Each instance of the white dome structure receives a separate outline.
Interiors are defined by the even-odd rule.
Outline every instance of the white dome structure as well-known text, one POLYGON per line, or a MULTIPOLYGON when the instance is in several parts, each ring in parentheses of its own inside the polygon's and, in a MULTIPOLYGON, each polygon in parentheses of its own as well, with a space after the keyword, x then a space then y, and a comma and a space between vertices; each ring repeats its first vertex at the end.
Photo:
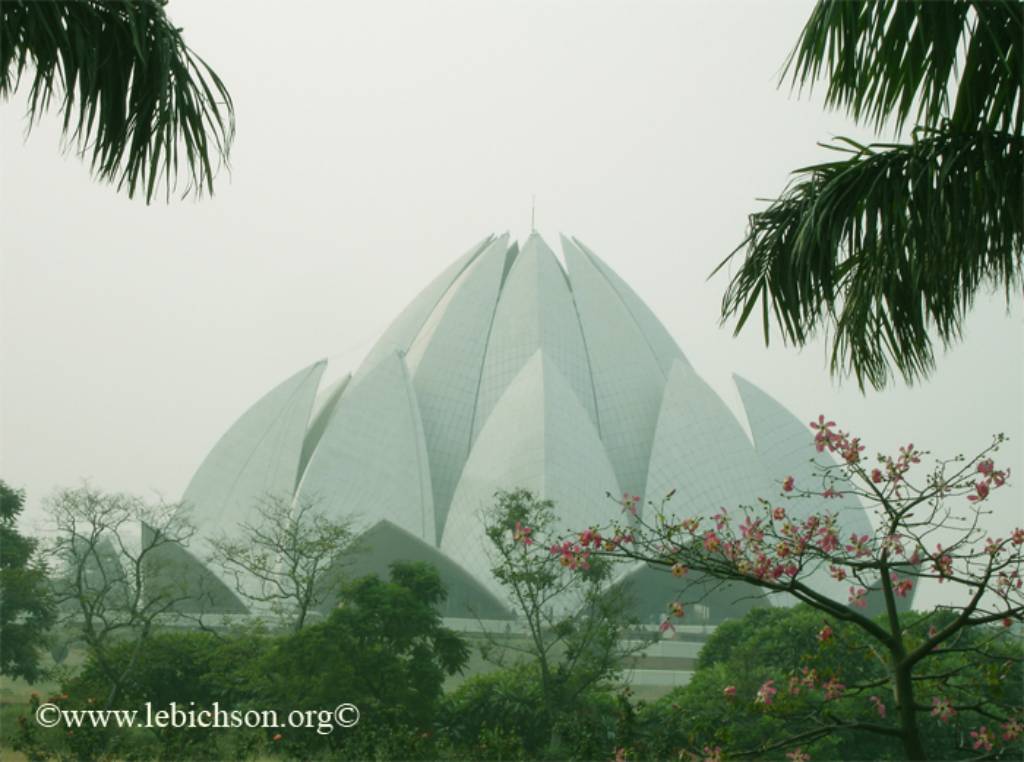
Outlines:
MULTIPOLYGON (((299 371, 253 405, 222 437, 197 470, 183 497, 194 509, 200 538, 233 533, 267 494, 295 500, 314 499, 328 514, 357 516, 369 551, 360 565, 379 572, 396 559, 428 560, 438 565, 449 589, 448 616, 508 617, 507 601, 493 577, 481 516, 498 490, 524 487, 556 502, 559 529, 576 529, 617 519, 620 509, 605 493, 639 495, 655 500, 676 488, 671 510, 679 515, 701 514, 778 495, 781 477, 809 478, 814 450, 805 425, 752 383, 736 378, 752 439, 715 392, 700 377, 646 304, 601 260, 576 239, 561 238, 565 267, 539 235, 533 232, 521 247, 506 235, 488 237, 459 258, 420 293, 393 322, 354 373, 321 390, 324 360, 299 371)), ((843 510, 844 531, 871 532, 867 515, 858 507, 843 510)), ((234 611, 241 604, 224 586, 221 605, 234 611)), ((800 500, 799 512, 825 509, 824 501, 800 500)))

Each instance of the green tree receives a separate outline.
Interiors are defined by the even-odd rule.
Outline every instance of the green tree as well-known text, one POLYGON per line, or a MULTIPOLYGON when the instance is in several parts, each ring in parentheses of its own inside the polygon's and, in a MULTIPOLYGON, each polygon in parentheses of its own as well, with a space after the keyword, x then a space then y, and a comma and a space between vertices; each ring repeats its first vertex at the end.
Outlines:
MULTIPOLYGON (((446 696, 444 704, 443 725, 447 737, 455 749, 461 750, 471 759, 545 758, 550 743, 552 726, 537 665, 527 662, 472 677, 446 696)), ((559 757, 577 759, 607 758, 618 721, 620 699, 609 685, 591 687, 575 698, 572 705, 564 708, 561 717, 562 748, 559 757)))
POLYGON ((747 237, 719 267, 746 253, 723 298, 722 320, 735 318, 737 333, 759 305, 767 344, 773 315, 784 341, 803 346, 822 330, 831 337, 831 368, 834 375, 853 375, 860 386, 884 387, 896 370, 908 383, 927 376, 935 364, 931 330, 946 347, 960 338, 964 318, 981 289, 1003 290, 1008 304, 1024 285, 1024 137, 1021 130, 1024 119, 1024 6, 1016 0, 948 0, 944 2, 911 2, 819 0, 782 75, 802 89, 826 78, 825 103, 879 129, 888 124, 898 131, 914 120, 910 143, 865 145, 844 137, 828 147, 845 154, 836 160, 797 170, 789 187, 764 210, 751 215, 747 237))
MULTIPOLYGON (((232 706, 220 683, 209 677, 223 657, 228 641, 208 632, 165 632, 153 633, 139 646, 133 641, 123 641, 111 645, 104 656, 121 664, 135 660, 135 667, 121 684, 115 708, 140 711, 146 702, 151 702, 154 711, 170 708, 172 701, 181 710, 209 708, 215 700, 226 707, 232 706)), ((185 759, 221 759, 226 755, 216 742, 226 740, 225 730, 197 727, 156 727, 148 729, 86 729, 64 740, 75 757, 89 758, 103 754, 118 757, 185 759)), ((100 703, 110 690, 110 680, 101 662, 91 655, 80 674, 63 684, 65 709, 88 709, 100 703)), ((260 652, 247 639, 249 659, 260 652)))
POLYGON ((228 89, 209 65, 187 46, 180 31, 165 14, 165 0, 6 0, 0 4, 0 97, 7 99, 16 91, 31 68, 28 114, 30 128, 57 98, 63 119, 63 136, 90 164, 93 176, 126 190, 130 197, 140 193, 150 203, 162 183, 168 199, 183 175, 187 184, 184 193, 213 193, 213 179, 220 164, 226 165, 234 131, 234 108, 228 89))
POLYGON ((486 532, 493 550, 493 575, 507 589, 511 603, 526 631, 524 641, 488 631, 483 655, 503 667, 526 661, 538 684, 537 722, 532 733, 543 742, 540 748, 530 750, 562 756, 568 752, 566 731, 595 693, 606 691, 622 667, 623 660, 649 644, 642 636, 626 639, 631 623, 622 613, 626 609, 623 589, 609 586, 614 564, 596 556, 572 554, 572 541, 556 548, 545 545, 555 537, 554 504, 524 489, 497 492, 496 503, 486 518, 486 532))
MULTIPOLYGON (((257 698, 263 708, 276 708, 284 716, 292 710, 325 710, 347 701, 357 706, 363 720, 353 728, 320 735, 314 730, 291 730, 285 734, 284 745, 297 751, 320 748, 345 749, 353 756, 379 756, 389 745, 388 736, 405 738, 411 733, 418 738, 431 730, 438 711, 444 679, 462 670, 468 659, 468 647, 459 635, 443 626, 439 610, 447 594, 435 568, 423 563, 394 563, 387 582, 372 574, 344 585, 339 605, 325 622, 314 624, 279 640, 258 665, 263 679, 258 683, 257 698)), ((409 756, 414 750, 398 748, 391 753, 409 756)))
POLYGON ((0 644, 0 673, 32 682, 40 675, 39 661, 45 647, 45 633, 55 622, 55 610, 47 578, 47 571, 37 552, 38 540, 18 533, 17 521, 24 508, 25 496, 23 490, 15 490, 0 479, 0 644))

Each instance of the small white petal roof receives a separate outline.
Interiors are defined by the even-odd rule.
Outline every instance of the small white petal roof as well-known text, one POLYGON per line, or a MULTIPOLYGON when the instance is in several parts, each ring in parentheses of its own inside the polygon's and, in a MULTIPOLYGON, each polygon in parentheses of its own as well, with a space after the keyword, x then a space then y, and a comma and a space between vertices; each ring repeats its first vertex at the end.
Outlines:
POLYGON ((769 498, 779 490, 773 486, 760 460, 741 426, 721 399, 687 363, 677 360, 672 365, 664 393, 652 447, 646 496, 657 505, 672 489, 677 491, 666 507, 667 512, 681 517, 707 515, 717 512, 720 507, 734 508, 740 505, 752 505, 757 497, 769 498))
POLYGON ((402 356, 394 351, 345 390, 319 441, 299 484, 296 498, 314 503, 326 515, 339 518, 354 514, 359 526, 368 528, 384 518, 422 540, 434 543, 435 524, 430 477, 424 434, 416 397, 402 356))
POLYGON ((214 537, 235 531, 238 524, 248 520, 255 504, 269 496, 286 499, 294 493, 303 446, 316 393, 326 362, 320 361, 301 370, 274 388, 252 406, 228 429, 199 466, 183 496, 183 501, 191 507, 197 528, 203 536, 214 537))

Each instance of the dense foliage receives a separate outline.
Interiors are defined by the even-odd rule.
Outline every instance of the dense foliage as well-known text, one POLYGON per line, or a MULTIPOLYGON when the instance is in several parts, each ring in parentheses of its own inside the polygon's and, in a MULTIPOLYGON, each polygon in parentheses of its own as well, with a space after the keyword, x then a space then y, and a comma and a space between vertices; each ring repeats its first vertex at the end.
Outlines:
POLYGON ((220 759, 267 752, 268 750, 302 759, 320 755, 345 758, 433 756, 434 732, 440 716, 444 681, 464 668, 469 648, 462 638, 442 625, 438 608, 447 594, 435 569, 422 563, 395 563, 388 581, 369 575, 343 586, 340 604, 325 621, 293 633, 275 634, 255 627, 235 632, 159 631, 140 641, 129 638, 107 645, 101 661, 94 655, 51 701, 72 710, 99 709, 112 688, 107 662, 132 666, 119 681, 115 709, 140 710, 148 703, 158 710, 175 705, 183 711, 218 708, 277 713, 279 728, 135 728, 77 729, 62 738, 57 732, 41 733, 28 719, 21 721, 19 734, 6 740, 34 754, 68 753, 77 759, 129 756, 175 759, 220 759), (351 727, 338 727, 333 711, 342 702, 358 707, 359 722, 351 727), (284 727, 291 712, 314 713, 306 727, 284 727))
POLYGON ((32 681, 40 676, 39 663, 45 644, 44 635, 55 619, 52 597, 49 593, 46 570, 37 555, 38 541, 19 532, 17 526, 18 518, 24 507, 24 493, 9 486, 0 479, 0 599, 0 670, 3 674, 32 681))

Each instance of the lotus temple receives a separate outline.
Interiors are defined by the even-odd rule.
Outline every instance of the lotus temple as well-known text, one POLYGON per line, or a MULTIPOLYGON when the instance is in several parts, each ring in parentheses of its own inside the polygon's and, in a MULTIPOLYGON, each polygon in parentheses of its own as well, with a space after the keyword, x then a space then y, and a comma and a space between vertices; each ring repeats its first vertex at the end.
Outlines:
MULTIPOLYGON (((253 522, 255 506, 268 495, 293 502, 312 501, 328 516, 355 517, 364 549, 347 573, 384 572, 394 560, 428 560, 437 566, 448 588, 447 618, 507 619, 513 616, 506 595, 493 577, 482 517, 498 490, 523 487, 555 502, 559 530, 575 530, 620 519, 620 506, 606 496, 627 493, 656 501, 675 488, 670 511, 680 516, 702 514, 779 495, 781 478, 811 479, 813 451, 806 423, 817 410, 794 415, 750 381, 735 377, 746 420, 741 422, 701 376, 647 305, 607 264, 576 238, 561 237, 561 258, 534 232, 521 245, 506 235, 488 237, 463 254, 423 289, 381 336, 358 368, 330 370, 337 380, 325 385, 325 360, 298 370, 253 404, 214 444, 183 493, 197 524, 199 544, 175 551, 188 574, 213 591, 214 609, 227 614, 247 612, 231 581, 203 562, 211 538, 237 535, 241 524, 253 522)), ((623 569, 616 584, 631 585, 636 613, 644 622, 657 618, 674 589, 670 575, 643 566, 623 569)), ((765 603, 726 589, 710 592, 701 611, 713 623, 765 603)), ((840 518, 846 533, 871 531, 864 509, 846 504, 840 518)), ((822 501, 804 500, 787 509, 798 515, 823 509, 822 501)))

